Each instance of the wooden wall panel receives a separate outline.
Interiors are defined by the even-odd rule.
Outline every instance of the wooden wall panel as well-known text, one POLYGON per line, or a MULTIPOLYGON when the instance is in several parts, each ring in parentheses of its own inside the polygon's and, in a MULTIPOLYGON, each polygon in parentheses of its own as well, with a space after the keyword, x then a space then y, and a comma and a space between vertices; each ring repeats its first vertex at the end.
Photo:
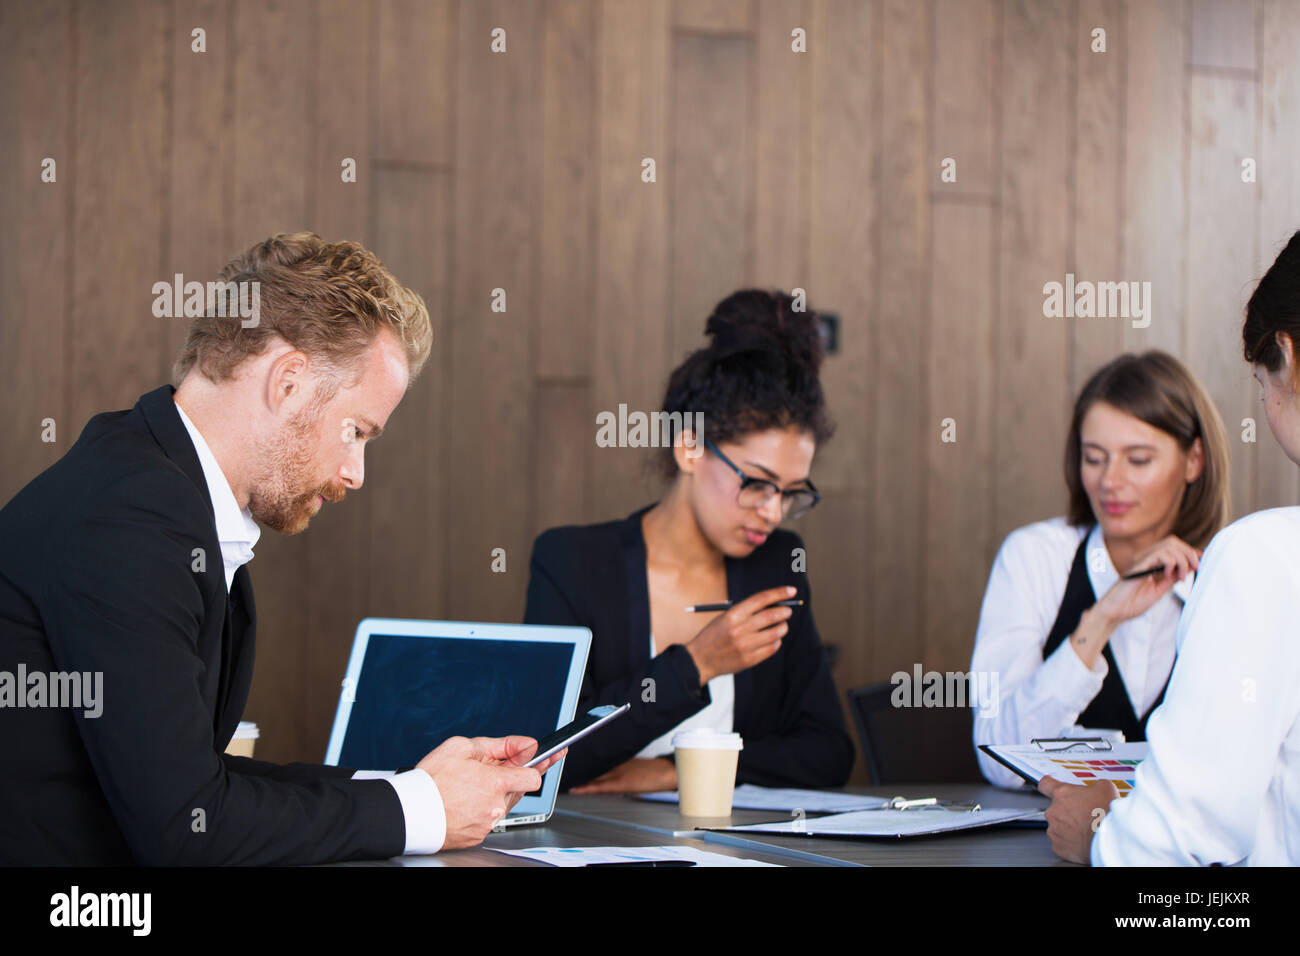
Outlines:
POLYGON ((539 298, 535 370, 540 377, 588 377, 591 369, 590 341, 593 317, 595 214, 597 176, 596 77, 598 50, 595 6, 583 0, 549 0, 545 8, 543 121, 540 157, 542 166, 539 298))
POLYGON ((930 327, 925 346, 926 413, 921 434, 926 454, 922 657, 929 666, 965 671, 970 658, 973 629, 993 553, 994 345, 998 229, 995 204, 999 178, 996 133, 1001 50, 1000 8, 994 3, 968 4, 942 0, 935 6, 934 27, 931 162, 927 171, 934 186, 931 216, 930 327), (940 162, 947 155, 957 160, 957 183, 943 184, 939 180, 940 162), (943 420, 953 419, 956 441, 944 442, 943 420))
POLYGON ((1191 0, 1191 38, 1189 64, 1196 67, 1224 68, 1254 71, 1256 64, 1256 0, 1191 0))
POLYGON ((753 266, 746 283, 757 287, 782 289, 809 288, 809 239, 808 166, 811 149, 811 111, 808 104, 813 54, 793 52, 791 33, 797 26, 807 32, 810 26, 810 7, 806 0, 759 0, 756 6, 754 78, 756 87, 753 115, 756 160, 753 184, 753 266))
POLYGON ((873 604, 875 635, 891 635, 891 641, 876 645, 875 666, 894 669, 893 660, 907 647, 906 664, 921 660, 924 570, 925 484, 914 479, 925 467, 934 431, 927 419, 926 390, 916 387, 924 375, 929 328, 930 250, 930 197, 933 179, 925 164, 930 155, 926 76, 914 64, 931 60, 930 6, 901 0, 885 0, 882 7, 882 38, 879 208, 879 275, 890 278, 877 286, 876 349, 877 398, 873 411, 873 527, 872 568, 876 594, 890 596, 873 604))
POLYGON ((1123 46, 1117 53, 1125 58, 1124 273, 1125 280, 1152 282, 1152 311, 1150 327, 1135 330, 1129 322, 1122 325, 1124 350, 1138 352, 1157 347, 1177 356, 1182 355, 1186 293, 1186 80, 1185 76, 1187 9, 1184 0, 1126 0, 1123 46))
POLYGON ((671 369, 689 353, 705 344, 703 325, 717 303, 743 285, 748 270, 750 226, 748 218, 753 155, 748 139, 749 117, 749 77, 752 61, 752 39, 679 33, 674 40, 674 86, 670 192, 671 249, 671 318, 668 360, 671 369))
POLYGON ((448 612, 460 620, 517 619, 522 613, 530 519, 528 434, 534 426, 532 341, 538 310, 536 274, 540 168, 531 153, 541 138, 541 71, 544 43, 540 6, 525 1, 463 4, 458 18, 458 87, 474 94, 459 101, 456 120, 455 259, 448 333, 451 357, 446 398, 453 480, 447 488, 449 545, 457 554, 446 566, 450 585, 448 612), (491 32, 498 27, 506 30, 507 53, 490 53, 491 32), (505 548, 508 572, 492 571, 492 552, 505 548), (505 290, 506 311, 493 311, 494 289, 505 290))
MULTIPOLYGON (((1121 269, 1123 206, 1124 124, 1124 53, 1123 8, 1120 0, 1079 0, 1074 43, 1077 68, 1074 141, 1075 147, 1073 250, 1071 271, 1082 281, 1128 281, 1121 269), (1092 31, 1099 28, 1106 30, 1106 52, 1093 52, 1092 31)), ((1124 318, 1098 317, 1069 322, 1071 361, 1069 392, 1071 404, 1093 372, 1122 352, 1124 318)))
POLYGON ((752 29, 753 15, 753 0, 673 0, 673 23, 676 28, 707 32, 730 33, 748 32, 752 29))
MULTIPOLYGON (((310 158, 309 226, 317 233, 331 239, 349 239, 372 245, 369 211, 373 179, 370 158, 371 126, 370 89, 372 41, 369 34, 376 18, 371 0, 326 0, 316 7, 313 101, 313 146, 310 158), (342 162, 346 158, 356 162, 356 181, 344 180, 342 162)), ((312 523, 306 556, 312 599, 304 608, 310 647, 305 649, 307 695, 302 704, 308 736, 299 746, 324 757, 338 701, 338 687, 346 670, 357 623, 370 614, 369 575, 371 552, 367 546, 377 497, 366 486, 364 470, 362 488, 349 491, 343 501, 326 505, 312 523)), ((324 430, 342 436, 342 421, 324 421, 324 430)))
MULTIPOLYGON (((293 232, 308 227, 311 208, 309 185, 312 156, 311 82, 300 79, 313 76, 313 3, 303 0, 269 5, 242 0, 236 4, 230 34, 244 38, 234 46, 232 113, 234 126, 231 197, 226 244, 228 259, 277 232, 293 232)), ((314 593, 309 572, 312 535, 325 520, 318 520, 317 527, 293 539, 264 528, 249 566, 258 614, 256 668, 245 717, 260 724, 259 755, 271 760, 320 759, 320 728, 312 724, 306 704, 317 693, 308 683, 314 642, 306 624, 305 605, 314 593)))
MULTIPOLYGON (((1260 227, 1255 268, 1246 291, 1253 291, 1254 281, 1270 267, 1286 243, 1300 227, 1300 176, 1296 175, 1296 159, 1300 151, 1300 59, 1296 54, 1300 41, 1300 5, 1286 0, 1265 0, 1259 13, 1259 66, 1261 87, 1258 166, 1260 227)), ((1291 505, 1300 500, 1300 471, 1270 435, 1257 385, 1249 382, 1251 401, 1250 415, 1256 420, 1256 470, 1255 507, 1262 509, 1291 505)), ((1241 357, 1240 326, 1231 354, 1241 357)), ((1239 440, 1241 431, 1229 429, 1230 439, 1239 440)))
POLYGON ((1063 2, 1017 2, 1008 2, 1004 12, 1002 88, 1002 156, 999 257, 1000 271, 997 340, 996 460, 1002 464, 995 486, 995 533, 999 538, 1020 525, 1060 514, 1064 498, 1058 457, 1042 450, 1058 448, 1067 426, 1069 365, 1067 349, 1071 319, 1044 316, 1044 283, 1066 281, 1071 227, 1069 181, 1072 164, 1069 148, 1073 100, 1068 80, 1075 51, 1073 5, 1063 2))
POLYGON ((447 617, 447 562, 469 560, 469 548, 458 549, 448 536, 448 496, 451 483, 460 480, 455 469, 447 467, 450 424, 446 402, 450 358, 446 316, 450 293, 452 178, 448 171, 379 163, 374 171, 374 250, 395 275, 424 298, 434 332, 432 351, 426 366, 390 418, 384 435, 367 449, 365 496, 369 499, 370 519, 367 547, 369 566, 369 616, 436 619, 447 617))
MULTIPOLYGON (((668 155, 668 125, 670 10, 667 0, 649 0, 634 5, 608 0, 600 5, 599 72, 599 170, 592 385, 595 409, 617 413, 619 403, 641 410, 659 409, 668 370, 669 312, 668 283, 668 187, 674 173, 668 155), (657 182, 642 182, 643 158, 656 160, 657 182)), ((656 497, 661 486, 647 476, 645 451, 638 449, 597 448, 592 452, 592 513, 601 521, 623 516, 656 497)), ((590 425, 594 440, 594 415, 590 425)))
POLYGON ((1253 510, 1255 444, 1241 442, 1242 418, 1257 411, 1257 388, 1240 353, 1241 318, 1255 272, 1255 244, 1258 234, 1258 185, 1242 182, 1242 159, 1258 155, 1256 136, 1256 84, 1251 80, 1192 72, 1188 92, 1191 114, 1188 214, 1188 281, 1185 361, 1206 388, 1226 422, 1231 452, 1232 514, 1237 517, 1253 510))
POLYGON ((938 194, 992 200, 999 190, 997 163, 1000 143, 997 117, 1000 58, 994 54, 1000 47, 1001 4, 996 0, 934 0, 931 120, 933 132, 927 172, 938 194), (956 182, 942 183, 939 177, 942 162, 948 157, 956 161, 956 182))
MULTIPOLYGON (((992 504, 998 473, 994 466, 995 337, 996 265, 994 260, 996 219, 992 208, 976 203, 937 202, 934 208, 932 323, 926 370, 929 415, 926 421, 926 499, 923 655, 916 658, 935 668, 966 670, 969 666, 975 628, 989 570, 1001 539, 994 537, 992 504), (951 418, 956 426, 955 441, 942 442, 943 420, 951 418)), ((881 679, 889 673, 881 666, 875 674, 881 679)))
POLYGON ((378 0, 375 71, 377 92, 374 105, 375 119, 373 154, 376 159, 389 159, 410 163, 438 163, 450 166, 454 156, 454 116, 456 88, 456 65, 459 59, 455 0, 378 0))
POLYGON ((140 394, 155 387, 167 344, 166 323, 172 320, 152 316, 153 284, 162 278, 165 223, 165 97, 169 15, 162 1, 79 5, 75 22, 77 56, 75 165, 68 169, 68 188, 73 189, 72 294, 67 349, 71 404, 65 435, 77 435, 91 416, 105 410, 131 407, 140 394))
MULTIPOLYGON (((196 0, 177 6, 167 40, 170 60, 170 93, 168 157, 168 219, 166 261, 159 278, 170 282, 175 272, 202 283, 212 280, 237 250, 228 247, 231 168, 235 144, 231 134, 234 48, 230 32, 232 5, 228 0, 196 0), (194 52, 192 30, 204 29, 205 52, 194 52)), ((188 324, 184 318, 163 321, 166 339, 161 381, 172 381, 171 367, 187 336, 188 324)))
POLYGON ((874 516, 868 477, 875 474, 871 408, 877 395, 875 376, 875 291, 879 276, 876 254, 878 160, 881 23, 880 4, 814 0, 808 37, 813 76, 811 86, 813 124, 810 158, 810 303, 840 315, 840 353, 825 360, 821 381, 837 424, 836 436, 818 456, 814 479, 827 498, 798 530, 807 535, 809 579, 816 592, 817 619, 823 637, 840 648, 837 682, 846 690, 875 673, 873 544, 874 516))
POLYGON ((71 113, 75 88, 69 39, 74 27, 72 4, 62 2, 38 5, 0 5, 0 134, 5 146, 0 155, 0 285, 6 292, 0 299, 0 374, 5 384, 5 405, 9 426, 0 449, 0 501, 6 502, 38 473, 51 465, 74 444, 80 428, 69 415, 67 349, 71 299, 67 285, 71 270, 68 223, 73 207, 77 136, 71 113), (55 160, 55 183, 42 182, 42 163, 47 157, 55 160), (42 441, 45 419, 54 419, 54 442, 42 441))

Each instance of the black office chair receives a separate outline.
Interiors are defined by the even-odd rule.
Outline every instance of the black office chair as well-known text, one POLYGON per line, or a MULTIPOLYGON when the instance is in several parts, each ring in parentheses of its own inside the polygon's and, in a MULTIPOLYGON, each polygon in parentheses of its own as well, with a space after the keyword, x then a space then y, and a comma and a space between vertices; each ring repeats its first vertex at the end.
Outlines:
POLYGON ((984 782, 974 752, 972 738, 972 711, 970 707, 894 707, 891 700, 896 688, 891 682, 850 690, 848 696, 872 784, 957 783, 984 782))

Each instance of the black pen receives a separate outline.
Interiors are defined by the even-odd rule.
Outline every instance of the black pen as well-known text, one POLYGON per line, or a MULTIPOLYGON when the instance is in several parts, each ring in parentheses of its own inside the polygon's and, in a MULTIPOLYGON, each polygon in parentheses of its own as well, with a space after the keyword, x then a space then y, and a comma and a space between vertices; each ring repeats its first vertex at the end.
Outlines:
MULTIPOLYGON (((685 607, 687 612, 703 612, 724 611, 733 606, 733 602, 727 602, 703 604, 685 607)), ((766 606, 770 607, 774 606, 791 607, 802 606, 806 603, 801 599, 793 599, 774 602, 766 606)))
POLYGON ((585 867, 615 867, 622 868, 645 867, 692 867, 696 865, 695 861, 687 860, 649 860, 645 861, 621 862, 588 863, 585 867))
POLYGON ((1159 574, 1165 571, 1165 565, 1159 565, 1123 576, 1121 580, 1130 580, 1139 579, 1143 577, 1159 574))

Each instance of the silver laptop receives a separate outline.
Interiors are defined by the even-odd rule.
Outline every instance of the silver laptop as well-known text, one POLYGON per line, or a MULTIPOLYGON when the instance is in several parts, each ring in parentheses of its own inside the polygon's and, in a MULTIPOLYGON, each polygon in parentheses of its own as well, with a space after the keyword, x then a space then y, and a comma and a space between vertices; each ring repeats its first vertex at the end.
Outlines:
MULTIPOLYGON (((529 735, 537 740, 573 721, 592 636, 587 628, 367 618, 358 626, 324 763, 368 770, 390 770, 413 765, 448 737, 529 735)), ((544 775, 541 789, 520 799, 500 826, 546 822, 553 812, 563 768, 563 760, 544 775)))

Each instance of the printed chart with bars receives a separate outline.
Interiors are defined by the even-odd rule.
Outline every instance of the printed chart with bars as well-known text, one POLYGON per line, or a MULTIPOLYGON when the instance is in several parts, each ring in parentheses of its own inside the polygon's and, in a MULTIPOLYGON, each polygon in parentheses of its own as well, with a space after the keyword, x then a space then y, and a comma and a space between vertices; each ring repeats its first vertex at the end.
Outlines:
POLYGON ((1050 775, 1059 778, 1073 777, 1076 782, 1090 785, 1105 781, 1113 783, 1121 796, 1127 795, 1134 787, 1137 766, 1142 762, 1138 759, 1120 759, 1109 757, 1089 756, 1085 757, 1060 755, 1045 758, 1062 768, 1054 771, 1050 775))
POLYGON ((1149 751, 1146 742, 1127 742, 1112 746, 1108 749, 1079 746, 1056 749, 1045 749, 1036 745, 1000 745, 984 746, 984 750, 1031 782, 1036 782, 1046 775, 1073 784, 1091 785, 1106 781, 1113 783, 1121 796, 1125 796, 1135 788, 1137 770, 1149 751))

